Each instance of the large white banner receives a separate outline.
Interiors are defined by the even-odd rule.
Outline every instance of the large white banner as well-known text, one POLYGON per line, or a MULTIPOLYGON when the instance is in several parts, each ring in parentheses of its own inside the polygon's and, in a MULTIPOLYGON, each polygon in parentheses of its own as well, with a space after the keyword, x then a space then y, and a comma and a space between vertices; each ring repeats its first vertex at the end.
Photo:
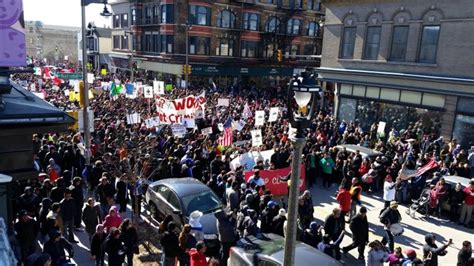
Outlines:
POLYGON ((206 101, 204 92, 197 96, 190 95, 184 98, 169 100, 163 97, 156 95, 155 99, 157 111, 157 115, 159 118, 161 124, 170 124, 175 123, 182 124, 184 118, 191 119, 196 119, 196 113, 203 115, 204 108, 206 101))

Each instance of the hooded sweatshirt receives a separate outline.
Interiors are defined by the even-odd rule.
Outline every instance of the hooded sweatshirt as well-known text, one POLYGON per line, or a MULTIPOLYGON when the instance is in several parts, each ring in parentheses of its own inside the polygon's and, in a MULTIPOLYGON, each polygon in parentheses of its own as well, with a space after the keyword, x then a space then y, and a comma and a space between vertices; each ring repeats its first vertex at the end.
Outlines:
POLYGON ((193 266, 207 266, 208 264, 206 260, 206 256, 202 253, 199 252, 196 248, 192 248, 189 252, 190 258, 190 265, 193 266))
POLYGON ((109 211, 109 213, 105 218, 103 224, 103 225, 107 232, 109 232, 110 228, 114 227, 115 228, 119 228, 119 227, 123 220, 121 216, 119 214, 116 206, 112 206, 109 211))

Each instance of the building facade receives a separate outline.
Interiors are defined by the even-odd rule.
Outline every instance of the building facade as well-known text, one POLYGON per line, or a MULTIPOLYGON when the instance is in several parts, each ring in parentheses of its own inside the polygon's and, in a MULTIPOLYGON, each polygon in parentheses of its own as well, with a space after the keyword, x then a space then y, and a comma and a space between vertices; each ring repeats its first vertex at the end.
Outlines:
POLYGON ((36 59, 41 60, 47 64, 68 63, 68 62, 77 63, 78 58, 77 49, 77 35, 80 30, 80 28, 55 25, 45 25, 39 21, 27 21, 25 26, 26 34, 26 47, 28 56, 30 56, 36 59))
MULTIPOLYGON (((93 71, 99 73, 103 69, 109 70, 111 63, 110 53, 112 50, 111 28, 104 28, 96 27, 93 23, 89 23, 87 27, 86 35, 87 55, 87 60, 89 71, 93 71)), ((82 33, 78 33, 78 45, 79 61, 82 61, 82 33)))
POLYGON ((474 6, 470 0, 386 0, 382 1, 368 0, 325 0, 326 16, 323 49, 321 66, 318 70, 321 80, 330 87, 335 87, 335 112, 340 120, 358 120, 367 126, 380 121, 387 122, 386 131, 391 128, 406 129, 411 123, 420 122, 432 132, 436 132, 448 138, 455 137, 465 148, 474 142, 474 95, 474 55, 471 48, 474 38, 474 6))
POLYGON ((323 19, 324 11, 319 0, 225 0, 209 1, 205 0, 177 1, 172 0, 152 1, 141 0, 129 3, 129 11, 125 10, 126 3, 113 4, 113 52, 129 53, 133 50, 137 68, 154 72, 182 76, 186 55, 186 43, 188 43, 189 62, 191 66, 191 78, 227 77, 240 78, 255 76, 291 76, 294 70, 308 66, 319 67, 322 37, 320 23, 323 19))

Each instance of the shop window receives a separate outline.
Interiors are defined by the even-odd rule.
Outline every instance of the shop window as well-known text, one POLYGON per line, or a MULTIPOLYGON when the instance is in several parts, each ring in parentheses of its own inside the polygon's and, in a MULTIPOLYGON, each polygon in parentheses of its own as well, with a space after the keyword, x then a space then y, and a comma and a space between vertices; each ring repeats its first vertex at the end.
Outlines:
POLYGON ((352 95, 352 85, 350 84, 341 84, 340 87, 340 94, 343 95, 352 95))
POLYGON ((193 37, 189 37, 189 52, 190 54, 203 55, 209 55, 210 53, 210 38, 208 37, 197 37, 191 36, 193 37))
POLYGON ((400 100, 402 102, 414 104, 420 104, 421 102, 421 93, 417 92, 409 91, 401 91, 401 95, 400 100))
POLYGON ((275 45, 273 44, 267 44, 265 47, 264 54, 263 56, 267 58, 272 58, 274 56, 275 50, 275 45))
POLYGON ((113 28, 120 28, 120 16, 121 15, 117 14, 113 16, 113 28))
POLYGON ((380 99, 394 101, 398 102, 400 97, 400 91, 396 89, 392 89, 382 88, 380 94, 380 99))
POLYGON ((372 26, 367 28, 367 33, 365 47, 364 59, 373 60, 377 60, 379 51, 379 47, 381 34, 381 27, 379 26, 372 26))
POLYGON ((366 89, 365 86, 358 85, 354 85, 353 90, 353 96, 364 97, 365 97, 365 93, 366 89))
POLYGON ((405 61, 406 55, 406 50, 407 46, 408 36, 409 27, 407 26, 395 26, 393 29, 392 41, 390 57, 390 60, 395 61, 405 61))
POLYGON ((420 46, 419 55, 419 62, 426 63, 436 63, 436 57, 438 45, 440 26, 424 26, 423 28, 420 46))
POLYGON ((152 52, 156 53, 160 52, 159 48, 160 40, 160 35, 158 34, 154 34, 152 35, 153 37, 153 47, 152 52))
POLYGON ((474 107, 473 109, 474 103, 474 98, 459 98, 457 106, 457 111, 465 114, 469 114, 474 115, 474 107))
POLYGON ((241 56, 243 57, 247 57, 252 58, 257 57, 258 53, 259 42, 245 41, 242 42, 241 56))
POLYGON ((121 36, 121 49, 127 50, 129 49, 129 45, 128 36, 121 36))
POLYGON ((422 104, 428 106, 443 108, 444 108, 445 104, 445 96, 436 94, 424 93, 423 95, 422 104))
POLYGON ((114 36, 113 37, 113 49, 120 49, 120 41, 121 36, 116 35, 114 36))
POLYGON ((379 97, 380 88, 376 87, 367 87, 366 97, 369 98, 374 98, 378 99, 379 97))
POLYGON ((357 107, 357 99, 340 98, 339 106, 338 119, 342 121, 342 120, 347 121, 355 121, 356 112, 355 111, 357 107))
POLYGON ((219 47, 216 48, 216 55, 225 56, 234 56, 234 40, 230 39, 219 39, 219 47))
POLYGON ((453 137, 457 139, 458 143, 463 147, 469 147, 474 146, 474 116, 465 115, 461 114, 457 114, 453 131, 453 137))
POLYGON ((343 37, 341 47, 340 57, 344 59, 352 59, 353 57, 354 48, 356 35, 356 27, 344 27, 343 33, 343 37))

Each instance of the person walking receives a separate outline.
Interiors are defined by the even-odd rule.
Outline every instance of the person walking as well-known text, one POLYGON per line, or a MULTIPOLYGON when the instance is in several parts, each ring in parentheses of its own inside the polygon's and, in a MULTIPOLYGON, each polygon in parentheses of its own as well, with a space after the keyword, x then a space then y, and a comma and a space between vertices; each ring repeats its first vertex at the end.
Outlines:
POLYGON ((127 218, 128 219, 124 219, 119 228, 121 233, 120 236, 120 240, 123 244, 128 266, 133 266, 133 258, 135 253, 137 254, 139 253, 138 246, 138 237, 136 228, 135 228, 131 222, 131 220, 127 218))
POLYGON ((383 187, 383 191, 384 209, 385 209, 389 207, 391 202, 395 200, 396 192, 396 185, 393 181, 393 180, 392 176, 388 175, 385 178, 384 184, 383 187))
POLYGON ((72 246, 66 239, 62 237, 59 231, 54 230, 49 233, 49 240, 44 243, 43 249, 43 253, 48 253, 51 257, 51 266, 61 266, 67 263, 67 258, 65 250, 67 250, 69 257, 72 258, 74 257, 74 250, 72 246))
POLYGON ((364 260, 364 253, 365 247, 369 241, 369 226, 367 218, 367 210, 365 207, 361 207, 358 214, 351 219, 350 224, 350 229, 352 233, 352 243, 342 249, 344 253, 346 253, 353 249, 357 247, 359 255, 358 258, 360 260, 364 260))
POLYGON ((126 210, 126 206, 128 201, 128 192, 127 185, 125 181, 126 176, 125 175, 118 179, 118 180, 116 184, 116 194, 115 199, 117 204, 118 202, 119 206, 119 212, 121 215, 125 214, 126 210))
POLYGON ((459 220, 459 224, 463 224, 467 227, 471 221, 474 208, 474 178, 472 178, 469 183, 469 186, 468 186, 463 190, 465 194, 464 202, 462 207, 461 210, 461 214, 459 220))
POLYGON ((26 260, 26 258, 35 252, 36 248, 36 239, 39 232, 39 226, 38 222, 28 215, 27 210, 20 210, 18 214, 18 220, 14 225, 14 229, 16 234, 16 238, 20 245, 21 256, 22 260, 26 260))
POLYGON ((107 253, 108 257, 108 265, 114 265, 121 266, 124 261, 124 255, 125 253, 123 244, 121 240, 120 239, 120 230, 117 228, 113 228, 110 232, 110 233, 107 237, 104 244, 105 248, 105 252, 107 253))
POLYGON ((227 259, 229 255, 230 248, 236 244, 237 238, 236 226, 237 224, 237 215, 235 210, 226 213, 225 210, 221 210, 215 213, 215 214, 219 240, 221 244, 220 259, 223 266, 227 265, 227 259))
POLYGON ((179 238, 179 244, 180 246, 183 251, 180 257, 179 258, 179 262, 180 266, 189 266, 190 264, 190 257, 189 253, 190 249, 195 248, 197 242, 193 235, 191 233, 191 227, 188 223, 183 226, 183 231, 180 233, 179 238))
POLYGON ((102 222, 100 210, 99 206, 95 204, 95 200, 93 198, 89 198, 82 212, 82 221, 83 221, 85 225, 85 229, 89 236, 89 240, 91 241, 92 237, 96 232, 97 225, 102 222))
POLYGON ((351 197, 351 208, 349 216, 350 221, 356 214, 357 212, 357 205, 361 205, 361 199, 362 187, 359 183, 358 178, 354 177, 351 182, 352 183, 350 191, 351 197))
MULTIPOLYGON (((341 211, 339 208, 335 208, 330 215, 327 216, 325 220, 324 227, 325 234, 329 236, 332 241, 337 242, 340 236, 344 229, 344 224, 341 220, 340 215, 341 217, 341 211)), ((337 258, 340 258, 340 249, 338 248, 336 249, 335 250, 335 254, 337 258)))
POLYGON ((438 256, 444 256, 448 253, 447 252, 446 250, 448 246, 452 244, 452 239, 449 239, 448 243, 440 247, 437 246, 435 242, 435 235, 431 233, 425 235, 425 243, 426 243, 423 247, 423 255, 424 265, 427 266, 437 266, 438 264, 438 256))
POLYGON ((394 250, 394 242, 393 235, 391 229, 392 225, 400 223, 401 219, 401 215, 397 209, 398 208, 398 204, 394 201, 393 200, 390 204, 389 208, 386 209, 381 213, 380 218, 380 222, 385 225, 384 231, 385 229, 385 234, 382 240, 383 244, 388 246, 388 249, 391 254, 394 250))
POLYGON ((383 245, 380 241, 376 240, 369 244, 370 250, 368 253, 367 266, 383 266, 385 261, 387 261, 388 257, 388 253, 384 250, 383 245))
POLYGON ((105 255, 104 244, 107 236, 104 229, 103 225, 99 224, 96 225, 95 233, 92 235, 91 240, 90 250, 91 256, 94 261, 96 266, 104 266, 104 261, 105 255))
POLYGON ((60 202, 61 208, 61 214, 63 221, 65 229, 65 236, 68 240, 69 242, 73 243, 77 243, 79 242, 74 239, 74 232, 73 234, 74 226, 74 219, 76 215, 76 208, 77 204, 74 198, 72 198, 72 190, 69 188, 67 188, 64 194, 64 199, 60 202))
POLYGON ((335 164, 333 160, 330 156, 328 152, 327 152, 323 154, 325 155, 324 156, 319 162, 319 163, 322 169, 323 187, 327 189, 328 190, 331 184, 331 179, 332 177, 335 164))
MULTIPOLYGON (((111 184, 107 178, 107 177, 103 176, 100 180, 100 183, 97 187, 96 192, 96 197, 100 203, 102 213, 104 215, 109 212, 109 208, 113 205, 113 201, 114 195, 116 192, 115 187, 111 184)), ((105 174, 107 173, 102 173, 105 174)))
POLYGON ((104 219, 103 225, 106 230, 106 232, 111 232, 109 231, 113 228, 119 228, 123 220, 119 213, 118 215, 116 206, 112 206, 109 211, 109 213, 104 219))
POLYGON ((470 241, 463 241, 463 245, 461 249, 458 253, 457 258, 457 266, 472 266, 474 261, 472 257, 472 245, 470 241))
POLYGON ((169 222, 167 227, 167 231, 164 234, 160 241, 161 246, 163 247, 162 262, 162 266, 175 266, 177 258, 179 258, 182 251, 179 245, 179 240, 178 236, 175 231, 177 225, 173 222, 169 222))
POLYGON ((84 195, 82 185, 82 181, 81 177, 74 177, 72 183, 72 184, 69 188, 71 191, 72 199, 73 197, 76 207, 75 205, 74 226, 76 231, 83 231, 81 227, 81 221, 82 211, 84 203, 84 195))
POLYGON ((341 187, 337 194, 336 199, 337 200, 339 204, 339 208, 341 209, 341 219, 345 224, 345 218, 347 214, 351 211, 351 196, 350 191, 343 187, 341 187))
POLYGON ((190 260, 190 266, 205 266, 209 265, 207 261, 205 253, 207 249, 206 245, 203 241, 199 241, 196 245, 196 248, 192 248, 189 252, 190 260))

